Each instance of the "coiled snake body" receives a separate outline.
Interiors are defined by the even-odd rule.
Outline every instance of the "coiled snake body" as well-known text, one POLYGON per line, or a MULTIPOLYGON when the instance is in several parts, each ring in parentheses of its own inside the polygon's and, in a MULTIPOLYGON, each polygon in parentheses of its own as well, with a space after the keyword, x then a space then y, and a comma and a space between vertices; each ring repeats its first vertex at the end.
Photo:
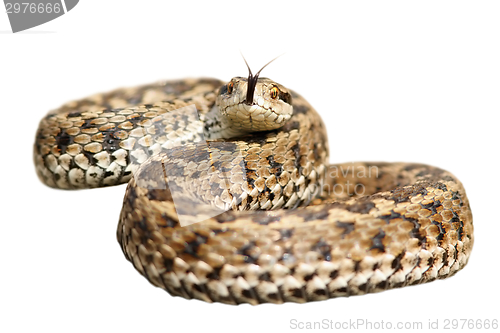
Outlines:
POLYGON ((427 165, 403 163, 371 163, 363 162, 328 165, 328 142, 324 124, 316 112, 301 96, 270 80, 256 77, 243 78, 236 77, 226 84, 216 79, 185 79, 116 90, 68 103, 50 113, 41 121, 36 137, 34 156, 38 176, 48 186, 66 189, 92 188, 129 182, 120 216, 117 235, 125 256, 154 285, 164 289, 172 295, 231 304, 250 303, 308 302, 340 296, 357 295, 426 282, 450 276, 466 265, 473 245, 472 215, 462 184, 449 172, 427 165))

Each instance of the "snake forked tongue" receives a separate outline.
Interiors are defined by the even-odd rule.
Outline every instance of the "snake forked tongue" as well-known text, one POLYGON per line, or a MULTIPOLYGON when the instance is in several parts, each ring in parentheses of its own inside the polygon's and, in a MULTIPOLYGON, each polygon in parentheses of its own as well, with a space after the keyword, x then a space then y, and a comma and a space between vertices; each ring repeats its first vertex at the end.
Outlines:
POLYGON ((251 105, 253 101, 253 98, 256 86, 260 72, 268 65, 279 57, 279 56, 270 61, 261 68, 254 76, 245 58, 243 57, 244 60, 247 67, 249 71, 249 74, 247 82, 247 89, 246 102, 244 102, 248 105, 251 105))

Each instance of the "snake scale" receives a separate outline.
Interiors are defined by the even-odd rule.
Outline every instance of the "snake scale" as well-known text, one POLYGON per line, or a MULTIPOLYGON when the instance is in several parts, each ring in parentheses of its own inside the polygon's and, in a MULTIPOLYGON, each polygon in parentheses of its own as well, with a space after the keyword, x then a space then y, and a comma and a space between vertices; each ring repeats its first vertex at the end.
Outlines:
POLYGON ((451 276, 466 265, 473 245, 472 215, 462 183, 445 170, 422 164, 365 162, 328 164, 328 143, 325 125, 315 110, 298 94, 269 79, 257 77, 260 72, 247 78, 235 77, 228 83, 208 78, 175 80, 115 90, 65 104, 42 119, 35 138, 34 159, 38 176, 47 186, 64 189, 94 188, 128 182, 118 226, 117 237, 126 258, 154 285, 175 296, 227 304, 305 302, 377 292, 393 288, 423 283, 451 276))

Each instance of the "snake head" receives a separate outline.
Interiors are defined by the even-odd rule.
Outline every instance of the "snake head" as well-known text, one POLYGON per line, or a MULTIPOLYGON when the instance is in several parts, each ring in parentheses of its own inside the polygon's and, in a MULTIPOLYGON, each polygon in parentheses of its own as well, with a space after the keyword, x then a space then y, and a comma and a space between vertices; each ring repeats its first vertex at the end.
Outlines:
POLYGON ((289 120, 293 113, 292 98, 289 90, 283 86, 267 78, 254 77, 250 75, 248 78, 239 77, 235 77, 228 83, 220 88, 216 101, 218 107, 221 114, 234 126, 242 131, 249 132, 264 131, 276 129, 281 127, 289 120))

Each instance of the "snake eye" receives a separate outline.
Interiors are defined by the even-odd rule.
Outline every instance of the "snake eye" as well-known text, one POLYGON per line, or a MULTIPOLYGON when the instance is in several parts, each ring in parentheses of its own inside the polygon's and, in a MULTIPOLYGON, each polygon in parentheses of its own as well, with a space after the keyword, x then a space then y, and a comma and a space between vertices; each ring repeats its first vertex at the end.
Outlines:
POLYGON ((279 89, 275 86, 271 89, 270 96, 272 99, 276 99, 278 97, 279 93, 279 89))
POLYGON ((228 94, 231 94, 233 90, 233 87, 234 85, 232 81, 228 83, 227 86, 227 90, 228 94))

